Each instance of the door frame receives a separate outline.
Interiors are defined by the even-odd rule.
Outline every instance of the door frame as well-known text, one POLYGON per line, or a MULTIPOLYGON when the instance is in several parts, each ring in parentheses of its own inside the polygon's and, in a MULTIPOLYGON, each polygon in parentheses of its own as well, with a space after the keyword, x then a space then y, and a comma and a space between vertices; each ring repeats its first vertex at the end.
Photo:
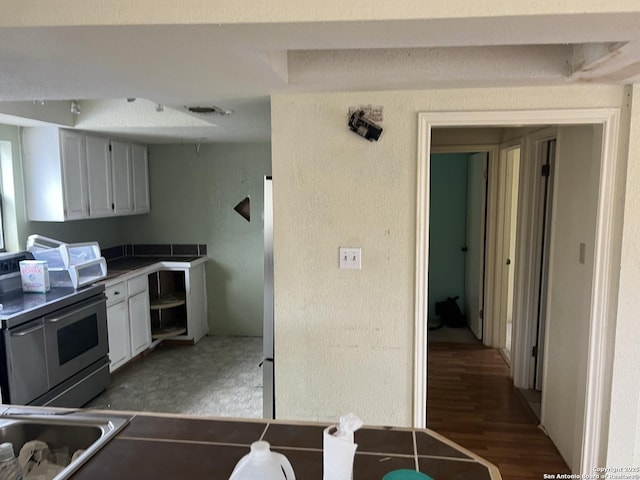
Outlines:
POLYGON ((512 126, 597 124, 603 126, 602 158, 600 170, 592 292, 589 320, 589 337, 586 386, 585 417, 582 445, 581 472, 592 472, 594 467, 605 465, 609 399, 607 389, 610 385, 616 305, 616 236, 619 225, 615 215, 621 211, 616 205, 616 190, 624 155, 618 155, 619 108, 595 108, 591 109, 559 109, 496 111, 440 112, 418 112, 416 228, 416 247, 414 339, 413 426, 422 428, 426 427, 427 389, 427 347, 429 202, 431 131, 433 127, 512 126))
POLYGON ((428 154, 435 153, 486 153, 488 166, 488 181, 485 200, 487 209, 485 229, 485 241, 484 245, 485 265, 482 281, 484 285, 483 292, 483 304, 482 341, 484 345, 490 346, 496 329, 492 321, 486 320, 494 318, 494 299, 491 293, 492 289, 486 287, 495 282, 496 234, 495 229, 486 229, 490 225, 495 225, 498 213, 498 179, 499 171, 498 164, 501 147, 497 144, 470 144, 468 145, 455 145, 433 146, 428 154))

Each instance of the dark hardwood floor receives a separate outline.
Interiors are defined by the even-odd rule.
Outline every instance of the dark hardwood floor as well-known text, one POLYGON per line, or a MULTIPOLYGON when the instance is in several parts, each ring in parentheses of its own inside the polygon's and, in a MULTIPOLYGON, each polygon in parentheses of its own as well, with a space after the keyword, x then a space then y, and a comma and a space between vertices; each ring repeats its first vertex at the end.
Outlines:
POLYGON ((499 468, 504 480, 541 480, 544 473, 571 473, 550 439, 538 427, 538 420, 513 386, 510 379, 507 365, 497 350, 473 344, 443 343, 430 343, 428 357, 428 398, 427 415, 428 427, 440 433, 493 463, 499 468))

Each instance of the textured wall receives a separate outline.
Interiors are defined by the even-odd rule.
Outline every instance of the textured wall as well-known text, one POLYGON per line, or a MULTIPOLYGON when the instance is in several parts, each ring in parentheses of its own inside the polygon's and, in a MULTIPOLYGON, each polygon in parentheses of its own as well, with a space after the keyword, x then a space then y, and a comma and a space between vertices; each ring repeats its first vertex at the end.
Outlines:
POLYGON ((558 129, 557 160, 555 171, 552 215, 549 283, 548 324, 545 346, 545 366, 543 390, 543 403, 551 407, 545 409, 543 416, 544 424, 562 456, 574 472, 578 472, 581 452, 581 440, 584 423, 584 409, 589 325, 592 285, 593 258, 601 144, 600 128, 589 126, 563 127, 558 129), (586 243, 586 252, 584 265, 579 262, 579 243, 586 243))
POLYGON ((134 243, 203 243, 208 245, 209 260, 206 265, 210 333, 258 336, 262 334, 263 296, 263 176, 270 174, 270 151, 268 143, 232 144, 202 144, 198 153, 194 144, 180 145, 150 145, 149 152, 151 214, 123 218, 126 241, 134 243), (251 200, 251 223, 245 220, 232 208, 248 194, 251 200))
POLYGON ((332 420, 349 411, 356 411, 369 423, 410 425, 412 414, 416 188, 417 112, 434 111, 604 107, 619 106, 624 102, 624 89, 616 86, 574 86, 568 87, 449 90, 285 95, 272 97, 272 155, 274 179, 276 403, 279 417, 312 420, 332 420), (371 103, 384 105, 384 131, 378 143, 370 143, 349 132, 346 123, 348 106, 371 103), (337 268, 339 246, 362 246, 362 271, 345 271, 337 268))
POLYGON ((608 465, 613 466, 640 465, 640 368, 640 322, 637 315, 640 310, 640 250, 639 246, 640 232, 640 135, 640 87, 634 84, 631 113, 628 167, 627 176, 619 294, 616 330, 614 369, 612 392, 608 465))
POLYGON ((310 4, 289 0, 280 0, 262 4, 249 0, 239 0, 235 2, 203 0, 163 0, 130 2, 126 0, 96 1, 60 0, 54 3, 46 2, 36 2, 28 3, 12 0, 4 2, 4 9, 0 24, 4 26, 42 25, 128 24, 175 23, 227 23, 346 20, 377 19, 382 20, 391 19, 456 18, 471 16, 506 16, 511 15, 554 14, 629 11, 637 10, 637 3, 632 0, 589 1, 587 5, 583 0, 539 0, 535 2, 508 2, 497 0, 489 2, 471 2, 463 0, 455 0, 447 2, 430 2, 427 9, 422 0, 406 0, 399 2, 372 4, 363 0, 356 0, 348 3, 332 0, 310 4))

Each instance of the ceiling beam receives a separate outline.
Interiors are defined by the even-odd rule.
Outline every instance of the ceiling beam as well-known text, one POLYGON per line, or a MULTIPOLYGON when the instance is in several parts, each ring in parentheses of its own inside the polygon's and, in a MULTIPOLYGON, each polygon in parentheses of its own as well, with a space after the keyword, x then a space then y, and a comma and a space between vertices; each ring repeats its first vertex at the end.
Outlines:
POLYGON ((634 79, 640 78, 640 40, 623 43, 591 44, 575 45, 573 52, 573 67, 570 79, 578 81, 588 81, 610 83, 634 83, 634 79))

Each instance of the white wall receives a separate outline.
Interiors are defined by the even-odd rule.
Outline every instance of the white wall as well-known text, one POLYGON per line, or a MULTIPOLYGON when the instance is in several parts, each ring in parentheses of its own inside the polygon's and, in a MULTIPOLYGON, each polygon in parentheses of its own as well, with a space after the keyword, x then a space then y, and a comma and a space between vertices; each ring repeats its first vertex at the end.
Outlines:
POLYGON ((640 86, 634 84, 631 111, 628 164, 624 213, 624 226, 620 274, 620 281, 616 327, 615 353, 611 402, 611 415, 609 427, 608 466, 640 465, 640 367, 640 321, 638 321, 640 309, 640 250, 638 246, 640 237, 640 134, 640 86))
POLYGON ((543 385, 543 410, 542 422, 563 457, 574 473, 579 471, 585 402, 587 357, 593 272, 593 259, 600 159, 601 153, 601 127, 587 126, 569 126, 558 128, 556 165, 552 213, 550 267, 549 278, 548 327, 546 339, 545 377, 543 385), (585 263, 579 263, 579 251, 580 243, 586 244, 585 263))
POLYGON ((168 23, 172 24, 195 23, 263 23, 294 21, 360 20, 369 19, 380 20, 397 19, 451 18, 530 15, 636 11, 638 5, 632 0, 593 1, 586 3, 582 0, 538 0, 534 2, 506 2, 497 0, 482 2, 459 0, 444 2, 431 2, 428 9, 421 0, 405 0, 401 2, 377 2, 374 7, 370 2, 358 0, 348 3, 338 0, 327 0, 310 4, 293 0, 278 0, 263 4, 248 0, 232 2, 217 0, 140 0, 136 3, 125 0, 112 0, 108 2, 79 2, 75 0, 60 0, 56 2, 22 2, 18 0, 4 1, 3 15, 0 19, 0 26, 51 25, 140 24, 168 23))
POLYGON ((415 246, 417 127, 418 111, 495 110, 548 108, 620 107, 625 100, 623 87, 590 85, 564 87, 333 93, 289 95, 277 95, 272 98, 272 156, 274 180, 276 401, 279 418, 329 421, 350 410, 360 414, 367 423, 410 425, 412 416, 415 246), (384 131, 378 143, 370 143, 350 132, 346 125, 348 106, 373 103, 385 106, 384 131), (359 246, 363 248, 363 268, 359 271, 342 271, 337 268, 338 246, 359 246))

